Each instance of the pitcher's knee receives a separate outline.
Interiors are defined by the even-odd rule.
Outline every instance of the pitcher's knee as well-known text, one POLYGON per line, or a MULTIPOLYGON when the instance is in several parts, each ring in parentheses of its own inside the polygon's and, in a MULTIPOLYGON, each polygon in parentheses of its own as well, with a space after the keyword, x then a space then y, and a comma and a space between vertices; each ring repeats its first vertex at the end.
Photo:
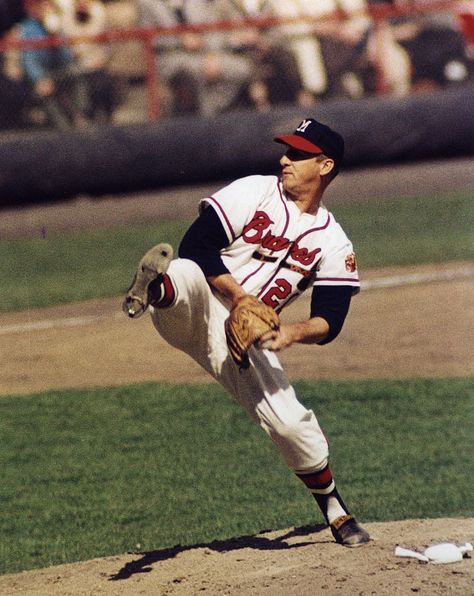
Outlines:
POLYGON ((272 435, 282 441, 290 443, 297 442, 302 432, 303 425, 301 420, 297 420, 290 422, 280 422, 276 424, 272 427, 272 435))
POLYGON ((186 282, 193 281, 199 283, 206 280, 200 267, 195 262, 188 259, 178 258, 170 262, 169 274, 178 281, 181 277, 186 282))
POLYGON ((328 443, 325 437, 316 421, 312 412, 309 412, 303 419, 277 423, 268 431, 271 438, 280 451, 290 468, 294 470, 313 470, 322 469, 327 463, 329 455, 328 443))

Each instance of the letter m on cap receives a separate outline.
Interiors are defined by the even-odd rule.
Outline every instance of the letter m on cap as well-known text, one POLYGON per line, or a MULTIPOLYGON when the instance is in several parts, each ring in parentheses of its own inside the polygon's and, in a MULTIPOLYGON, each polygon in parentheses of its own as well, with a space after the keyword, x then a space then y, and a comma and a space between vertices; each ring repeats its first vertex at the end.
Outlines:
POLYGON ((311 120, 303 120, 296 130, 298 132, 304 132, 311 122, 311 120))

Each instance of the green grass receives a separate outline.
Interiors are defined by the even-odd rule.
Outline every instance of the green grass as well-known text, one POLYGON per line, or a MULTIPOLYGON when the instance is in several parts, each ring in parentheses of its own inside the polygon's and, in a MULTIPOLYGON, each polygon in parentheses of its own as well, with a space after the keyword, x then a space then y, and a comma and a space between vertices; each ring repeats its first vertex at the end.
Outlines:
POLYGON ((189 223, 175 221, 139 226, 129 226, 121 228, 87 232, 83 231, 67 234, 48 235, 44 238, 27 238, 0 241, 0 285, 2 289, 2 299, 0 303, 0 311, 17 310, 101 297, 113 296, 125 291, 130 284, 136 264, 147 249, 164 239, 176 247, 189 223))
MULTIPOLYGON (((118 229, 96 232, 79 231, 72 234, 48 235, 44 238, 0 240, 0 285, 2 292, 0 311, 18 310, 92 298, 115 296, 125 291, 130 283, 136 264, 144 252, 159 241, 167 240, 176 248, 189 222, 162 222, 145 226, 129 226, 118 229)), ((344 204, 335 206, 333 211, 354 243, 361 271, 371 267, 474 259, 474 235, 472 231, 474 222, 473 193, 455 192, 433 196, 344 204)))
MULTIPOLYGON (((323 522, 307 490, 288 470, 268 438, 217 385, 178 386, 163 384, 147 384, 138 386, 80 391, 57 391, 35 395, 5 397, 0 400, 0 502, 0 572, 11 572, 132 550, 149 551, 180 544, 190 545, 256 533, 265 530, 323 522)), ((474 515, 472 492, 474 436, 472 432, 474 387, 471 379, 299 383, 295 384, 301 401, 314 409, 330 441, 333 467, 341 492, 362 521, 406 518, 474 515)))
POLYGON ((362 268, 392 265, 406 265, 461 260, 468 260, 474 258, 474 191, 455 192, 433 196, 425 196, 386 201, 370 201, 363 203, 338 205, 334 210, 336 217, 355 245, 359 263, 362 268))

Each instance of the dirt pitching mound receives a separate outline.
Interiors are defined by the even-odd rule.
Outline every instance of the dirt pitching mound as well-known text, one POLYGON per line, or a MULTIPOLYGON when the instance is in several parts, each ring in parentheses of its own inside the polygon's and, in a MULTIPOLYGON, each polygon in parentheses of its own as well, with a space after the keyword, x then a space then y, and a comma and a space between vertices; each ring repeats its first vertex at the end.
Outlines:
POLYGON ((414 520, 386 523, 373 523, 365 525, 374 540, 368 545, 354 549, 337 546, 326 526, 311 526, 270 532, 191 547, 177 547, 150 552, 133 553, 0 577, 0 594, 5 595, 49 595, 76 596, 98 594, 130 594, 236 596, 270 594, 274 596, 327 594, 388 596, 421 594, 428 595, 471 595, 474 582, 474 567, 472 558, 443 566, 395 556, 394 551, 397 544, 421 551, 428 545, 447 541, 461 545, 474 539, 474 519, 439 519, 435 520, 414 520))

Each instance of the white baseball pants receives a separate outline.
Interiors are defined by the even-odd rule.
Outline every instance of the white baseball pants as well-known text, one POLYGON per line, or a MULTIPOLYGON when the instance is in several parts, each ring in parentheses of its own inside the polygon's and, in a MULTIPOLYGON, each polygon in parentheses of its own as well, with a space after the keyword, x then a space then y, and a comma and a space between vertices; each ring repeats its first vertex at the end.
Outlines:
POLYGON ((324 468, 328 460, 328 443, 312 410, 306 409, 297 399, 294 390, 285 374, 275 352, 253 348, 249 351, 250 369, 240 371, 228 352, 224 329, 224 322, 230 310, 213 293, 198 265, 187 259, 176 259, 171 262, 167 272, 174 288, 176 296, 172 305, 164 308, 150 308, 153 322, 157 330, 168 343, 189 355, 221 384, 263 429, 277 446, 290 469, 296 473, 316 471, 324 468))

